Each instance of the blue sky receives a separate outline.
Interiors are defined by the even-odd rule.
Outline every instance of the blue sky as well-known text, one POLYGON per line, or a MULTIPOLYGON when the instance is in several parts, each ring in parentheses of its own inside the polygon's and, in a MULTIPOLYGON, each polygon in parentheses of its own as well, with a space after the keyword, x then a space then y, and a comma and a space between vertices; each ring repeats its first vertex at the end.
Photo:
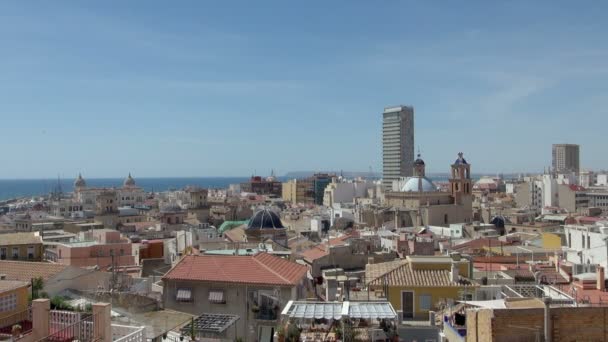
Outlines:
POLYGON ((608 2, 588 2, 585 8, 574 2, 542 1, 417 2, 321 1, 178 1, 50 1, 44 2, 0 1, 0 146, 4 147, 0 178, 71 177, 81 172, 88 177, 121 177, 130 171, 136 176, 236 176, 269 173, 272 167, 280 174, 297 170, 381 170, 381 113, 384 106, 407 103, 415 107, 416 144, 420 146, 430 171, 445 172, 459 151, 463 151, 477 173, 540 171, 550 163, 551 143, 581 143, 582 165, 588 168, 608 168, 605 136, 608 113, 608 2))

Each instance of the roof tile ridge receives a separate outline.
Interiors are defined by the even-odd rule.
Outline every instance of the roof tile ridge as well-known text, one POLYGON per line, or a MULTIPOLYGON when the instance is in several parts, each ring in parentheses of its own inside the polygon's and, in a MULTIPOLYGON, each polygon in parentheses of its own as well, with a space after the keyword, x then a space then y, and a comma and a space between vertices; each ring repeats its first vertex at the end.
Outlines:
POLYGON ((277 276, 284 281, 290 284, 294 284, 291 281, 281 275, 264 263, 261 261, 257 259, 259 258, 258 256, 265 254, 271 257, 271 258, 275 258, 269 254, 265 253, 259 253, 251 257, 255 260, 258 264, 262 266, 273 274, 277 276))

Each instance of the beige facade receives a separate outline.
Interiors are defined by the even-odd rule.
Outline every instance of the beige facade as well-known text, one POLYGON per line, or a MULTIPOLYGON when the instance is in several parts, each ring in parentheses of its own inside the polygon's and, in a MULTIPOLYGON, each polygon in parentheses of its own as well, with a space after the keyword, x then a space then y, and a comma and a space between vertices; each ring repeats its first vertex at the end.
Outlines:
POLYGON ((394 208, 395 217, 399 219, 396 225, 400 225, 400 221, 407 224, 408 220, 403 218, 404 214, 410 218, 410 222, 415 226, 448 226, 453 223, 468 223, 472 221, 473 212, 472 207, 473 197, 471 193, 472 189, 470 174, 470 165, 459 154, 459 158, 451 167, 450 192, 442 192, 434 189, 429 180, 425 178, 425 165, 421 159, 415 160, 414 172, 415 176, 409 179, 404 187, 403 191, 388 191, 385 196, 385 203, 394 208))
POLYGON ((294 204, 299 203, 306 204, 315 203, 314 192, 314 184, 312 180, 308 179, 294 179, 283 183, 282 188, 282 197, 284 201, 290 202, 294 204))

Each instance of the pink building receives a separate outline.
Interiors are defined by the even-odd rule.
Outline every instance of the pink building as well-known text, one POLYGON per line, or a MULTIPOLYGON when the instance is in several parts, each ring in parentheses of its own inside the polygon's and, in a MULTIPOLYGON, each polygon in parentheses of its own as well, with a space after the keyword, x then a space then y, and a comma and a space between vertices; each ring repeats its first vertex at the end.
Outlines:
POLYGON ((104 270, 111 266, 113 262, 116 267, 135 265, 135 258, 132 251, 132 243, 126 238, 121 237, 120 232, 108 229, 99 229, 86 232, 84 239, 74 242, 58 244, 56 248, 56 260, 58 263, 81 267, 99 266, 100 270, 104 270))

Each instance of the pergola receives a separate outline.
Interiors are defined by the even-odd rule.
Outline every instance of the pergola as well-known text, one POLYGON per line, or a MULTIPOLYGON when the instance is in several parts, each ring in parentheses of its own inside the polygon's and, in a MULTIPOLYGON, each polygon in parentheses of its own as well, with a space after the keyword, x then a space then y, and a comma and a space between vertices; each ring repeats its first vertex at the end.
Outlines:
MULTIPOLYGON (((365 326, 369 327, 374 323, 388 323, 392 326, 396 327, 396 323, 398 316, 391 304, 387 301, 376 301, 354 302, 350 301, 338 302, 304 301, 289 301, 282 312, 281 316, 283 320, 295 323, 304 330, 313 329, 321 326, 321 331, 326 333, 324 339, 322 333, 316 333, 316 338, 311 339, 314 341, 319 340, 326 340, 327 336, 332 335, 330 332, 336 324, 341 324, 343 330, 346 323, 350 324, 354 322, 358 325, 366 322, 365 326), (318 321, 322 321, 320 325, 318 321)), ((366 340, 375 340, 376 338, 370 335, 366 340)), ((382 329, 374 329, 383 335, 382 329)), ((359 328, 366 332, 368 329, 359 328)))
POLYGON ((239 316, 226 314, 217 314, 205 313, 195 318, 193 318, 191 322, 181 328, 181 336, 189 336, 193 330, 196 337, 220 337, 232 326, 239 320, 239 316))
POLYGON ((393 320, 398 318, 397 314, 390 303, 386 301, 380 302, 352 302, 348 301, 342 302, 321 302, 299 301, 289 301, 281 314, 283 318, 300 319, 316 319, 341 320, 342 318, 361 319, 369 320, 374 319, 380 320, 381 319, 393 320))

